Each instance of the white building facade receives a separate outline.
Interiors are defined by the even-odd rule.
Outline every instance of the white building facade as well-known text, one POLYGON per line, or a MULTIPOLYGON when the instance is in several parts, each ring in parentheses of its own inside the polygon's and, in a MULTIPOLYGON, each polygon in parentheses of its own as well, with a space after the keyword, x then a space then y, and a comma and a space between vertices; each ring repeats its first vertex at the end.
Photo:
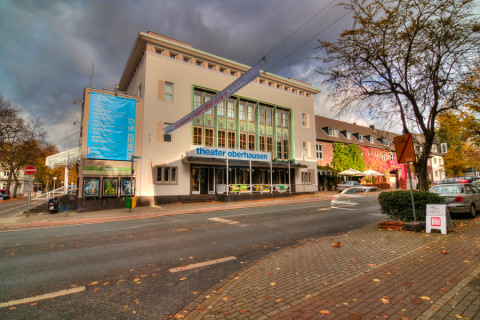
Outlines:
MULTIPOLYGON (((225 195, 270 193, 277 192, 313 192, 317 190, 315 149, 314 106, 314 97, 319 91, 307 83, 263 72, 253 81, 226 100, 184 126, 172 132, 169 137, 164 136, 164 129, 207 101, 247 71, 250 67, 194 48, 190 45, 152 32, 139 34, 120 80, 118 96, 137 100, 134 160, 135 195, 144 199, 162 200, 201 195, 225 195)), ((80 172, 81 179, 98 177, 100 187, 104 177, 112 178, 127 179, 131 172, 125 169, 132 166, 132 162, 88 159, 86 141, 89 125, 87 115, 91 93, 99 90, 86 89, 85 94, 81 167, 80 172), (108 167, 117 169, 103 170, 108 167)), ((122 196, 119 189, 117 196, 122 196)))

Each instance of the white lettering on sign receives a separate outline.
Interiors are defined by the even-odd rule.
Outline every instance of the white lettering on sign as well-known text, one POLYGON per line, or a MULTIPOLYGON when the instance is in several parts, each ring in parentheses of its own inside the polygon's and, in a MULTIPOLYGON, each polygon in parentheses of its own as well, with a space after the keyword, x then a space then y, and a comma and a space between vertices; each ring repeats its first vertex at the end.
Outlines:
POLYGON ((207 147, 197 147, 187 153, 192 157, 217 158, 233 160, 248 160, 270 162, 271 160, 271 152, 261 152, 241 150, 228 149, 207 147))

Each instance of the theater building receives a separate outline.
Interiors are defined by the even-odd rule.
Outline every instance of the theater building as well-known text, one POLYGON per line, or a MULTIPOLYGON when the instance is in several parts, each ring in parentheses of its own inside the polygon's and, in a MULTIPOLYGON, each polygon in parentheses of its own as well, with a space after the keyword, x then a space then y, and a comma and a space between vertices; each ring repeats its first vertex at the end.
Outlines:
POLYGON ((314 97, 319 91, 307 83, 261 71, 258 77, 226 100, 165 137, 164 129, 207 101, 247 71, 251 67, 197 49, 186 43, 151 32, 142 33, 138 35, 119 82, 117 90, 112 92, 99 90, 85 89, 82 141, 82 158, 80 166, 80 198, 94 197, 99 198, 107 196, 121 198, 130 178, 135 182, 135 195, 142 201, 159 203, 187 198, 228 196, 233 197, 243 194, 264 194, 282 192, 313 192, 317 190, 317 179, 316 175, 314 97), (132 130, 125 135, 127 140, 114 143, 126 151, 118 158, 109 156, 109 152, 92 133, 98 108, 92 103, 99 95, 132 102, 131 119, 126 121, 132 130), (117 192, 110 188, 112 183, 117 185, 117 192), (96 188, 98 192, 88 193, 96 188))

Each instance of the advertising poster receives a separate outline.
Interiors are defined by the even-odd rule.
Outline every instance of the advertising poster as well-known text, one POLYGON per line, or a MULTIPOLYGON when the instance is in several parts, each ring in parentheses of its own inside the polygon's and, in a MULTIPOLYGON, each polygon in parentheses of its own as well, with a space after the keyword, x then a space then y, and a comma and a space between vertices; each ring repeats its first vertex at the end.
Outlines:
POLYGON ((121 178, 121 183, 120 195, 123 196, 133 196, 135 193, 135 179, 134 177, 132 181, 133 189, 132 187, 130 178, 121 178))
POLYGON ((98 178, 84 178, 83 181, 83 196, 86 197, 98 197, 99 195, 99 183, 100 179, 98 178))
POLYGON ((118 178, 103 178, 103 197, 115 197, 117 196, 118 186, 118 178))
POLYGON ((136 120, 136 100, 127 98, 92 92, 90 95, 89 117, 87 141, 87 159, 121 160, 130 161, 134 153, 136 120))

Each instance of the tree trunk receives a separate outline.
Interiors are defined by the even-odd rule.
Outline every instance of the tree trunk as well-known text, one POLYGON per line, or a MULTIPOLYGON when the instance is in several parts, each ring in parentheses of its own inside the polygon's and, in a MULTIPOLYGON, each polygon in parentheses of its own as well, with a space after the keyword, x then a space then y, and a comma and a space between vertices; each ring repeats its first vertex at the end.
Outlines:
POLYGON ((19 185, 18 179, 16 174, 13 174, 13 177, 15 182, 13 190, 12 198, 16 198, 17 197, 18 183, 19 185))

